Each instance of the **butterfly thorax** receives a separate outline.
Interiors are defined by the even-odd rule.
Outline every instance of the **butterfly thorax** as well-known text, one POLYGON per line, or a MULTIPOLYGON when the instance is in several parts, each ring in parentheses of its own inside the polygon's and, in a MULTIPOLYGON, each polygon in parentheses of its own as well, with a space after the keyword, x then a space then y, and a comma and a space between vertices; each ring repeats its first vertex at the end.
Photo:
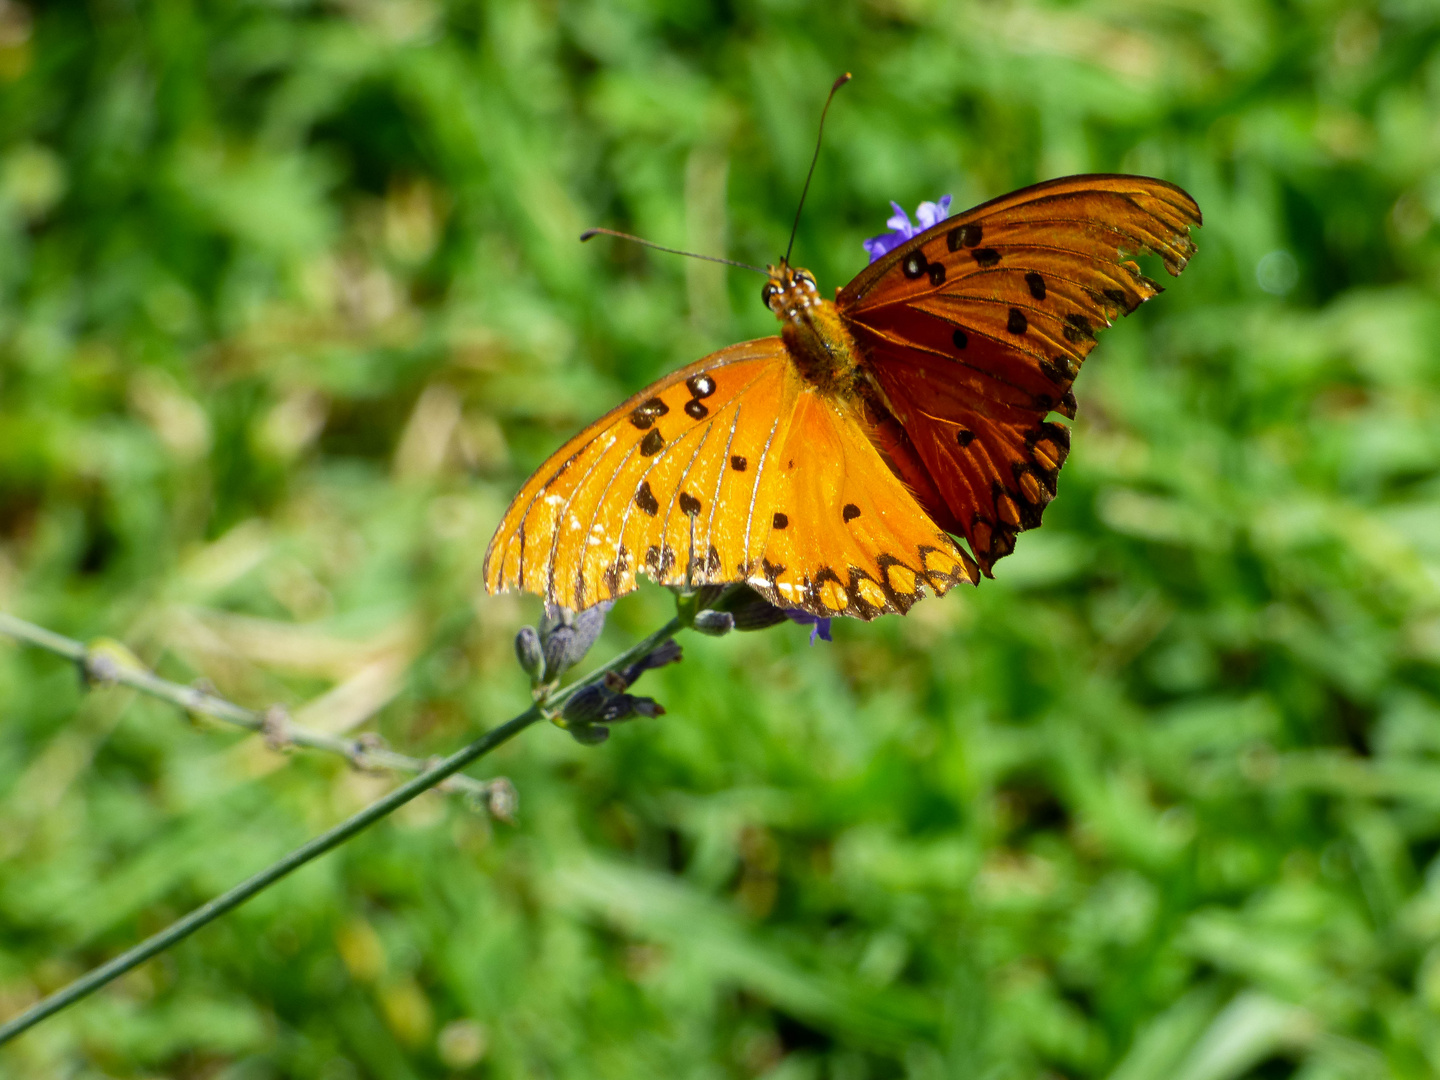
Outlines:
POLYGON ((770 279, 762 291, 762 299, 782 323, 782 337, 790 358, 800 376, 826 394, 847 397, 853 393, 854 375, 859 363, 859 351, 835 304, 821 296, 812 275, 804 269, 793 269, 783 262, 777 267, 769 267, 770 279))

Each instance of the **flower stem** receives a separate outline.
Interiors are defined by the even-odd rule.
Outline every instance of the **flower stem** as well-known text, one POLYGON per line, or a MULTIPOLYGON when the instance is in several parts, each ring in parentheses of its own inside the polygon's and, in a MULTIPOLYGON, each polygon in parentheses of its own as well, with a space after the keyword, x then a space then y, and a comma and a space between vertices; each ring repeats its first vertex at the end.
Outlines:
POLYGON ((605 675, 645 655, 684 627, 678 617, 586 678, 576 682, 487 733, 330 830, 318 836, 279 861, 188 914, 165 929, 90 972, 0 1026, 0 1046, 167 949, 308 862, 325 853, 497 747, 563 704, 575 693, 604 679, 605 675))
MULTIPOLYGON (((422 774, 432 763, 356 739, 305 728, 290 721, 283 709, 257 711, 243 707, 201 688, 172 682, 141 668, 122 665, 80 642, 0 611, 0 633, 46 650, 79 664, 87 681, 120 684, 173 704, 183 710, 262 734, 276 747, 292 745, 339 754, 361 769, 387 769, 401 773, 422 774)), ((491 792, 490 784, 457 774, 448 781, 446 790, 462 793, 486 803, 491 792)))

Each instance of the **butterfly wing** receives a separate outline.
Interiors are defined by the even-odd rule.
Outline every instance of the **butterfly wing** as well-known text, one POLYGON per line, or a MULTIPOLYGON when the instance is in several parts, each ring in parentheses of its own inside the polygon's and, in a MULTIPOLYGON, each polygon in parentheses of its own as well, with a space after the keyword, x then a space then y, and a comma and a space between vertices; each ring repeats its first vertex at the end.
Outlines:
POLYGON ((859 409, 823 396, 800 378, 777 337, 729 347, 662 380, 631 398, 561 447, 527 482, 504 516, 486 554, 484 577, 489 592, 516 587, 578 610, 635 589, 637 570, 662 584, 677 585, 691 585, 748 581, 774 604, 823 616, 846 614, 864 618, 908 609, 927 586, 939 595, 958 582, 978 580, 978 570, 962 549, 931 520, 876 450, 859 409))
POLYGON ((1144 252, 1159 255, 1172 276, 1180 272, 1195 249, 1187 230, 1202 221, 1198 207, 1184 191, 1163 181, 1134 176, 1084 175, 1034 185, 944 221, 873 263, 840 292, 836 302, 867 358, 866 371, 878 394, 872 403, 875 441, 936 521, 964 535, 987 576, 996 560, 1013 551, 1017 532, 1038 525, 1070 445, 1067 427, 1046 420, 1052 410, 1073 419, 1076 403, 1070 387, 1099 330, 1161 291, 1129 257, 1144 252))
POLYGON ((783 440, 800 386, 778 337, 733 345, 668 376, 629 399, 567 442, 529 479, 508 509, 486 553, 484 577, 489 592, 517 588, 543 596, 547 601, 579 610, 635 589, 637 569, 663 584, 684 584, 688 573, 694 584, 744 580, 751 550, 760 551, 762 534, 752 518, 768 453, 783 440))
POLYGON ((847 615, 867 620, 888 612, 905 613, 927 586, 938 596, 957 583, 978 581, 977 565, 928 515, 881 457, 858 403, 840 402, 806 385, 797 396, 785 439, 767 461, 756 502, 767 514, 756 523, 768 531, 761 558, 752 566, 748 582, 777 607, 802 609, 820 617, 847 615))

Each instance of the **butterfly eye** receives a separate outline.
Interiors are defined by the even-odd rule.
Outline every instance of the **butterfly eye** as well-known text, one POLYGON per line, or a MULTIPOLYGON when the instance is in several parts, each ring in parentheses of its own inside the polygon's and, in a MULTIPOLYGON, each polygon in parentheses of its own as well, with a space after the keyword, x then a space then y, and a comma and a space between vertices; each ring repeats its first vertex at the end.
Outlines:
POLYGON ((767 308, 771 307, 771 300, 783 290, 774 281, 768 281, 762 288, 761 295, 762 301, 767 308))
POLYGON ((797 270, 794 275, 795 281, 809 286, 812 290, 816 287, 816 283, 812 275, 807 270, 797 270))

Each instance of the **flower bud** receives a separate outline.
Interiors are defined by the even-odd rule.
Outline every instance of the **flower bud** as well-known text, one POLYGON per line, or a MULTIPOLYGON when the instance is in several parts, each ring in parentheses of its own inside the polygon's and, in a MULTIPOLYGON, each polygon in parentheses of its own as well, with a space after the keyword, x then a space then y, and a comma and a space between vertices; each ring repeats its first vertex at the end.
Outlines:
POLYGON ((652 698, 632 696, 632 707, 635 714, 649 718, 653 718, 664 715, 666 711, 660 703, 652 698))
POLYGON ((730 612, 714 610, 705 610, 697 613, 693 621, 693 626, 696 631, 708 636, 722 636, 735 629, 736 623, 734 615, 730 612))
POLYGON ((562 711, 562 716, 568 725, 607 724, 622 722, 636 715, 640 715, 653 718, 664 714, 663 706, 651 698, 616 692, 602 683, 587 687, 579 692, 567 702, 562 711))
POLYGON ((750 587, 740 587, 727 594, 715 605, 715 610, 727 612, 733 616, 735 629, 741 631, 751 631, 765 629, 785 621, 786 617, 783 611, 771 604, 750 587))
POLYGON ((614 601, 603 601, 579 612, 573 612, 557 605, 547 604, 540 631, 545 663, 545 679, 553 680, 582 659, 599 638, 607 615, 614 601))
POLYGON ((562 717, 571 725, 582 726, 600 721, 610 699, 616 696, 601 683, 585 687, 576 693, 566 702, 562 710, 562 717))
POLYGON ((545 665, 545 658, 539 634, 534 627, 524 626, 516 635, 514 643, 516 654, 520 665, 533 682, 539 682, 544 675, 545 665))
POLYGON ((589 724, 570 726, 568 732, 575 740, 583 745, 597 745, 602 743, 610 737, 610 732, 608 728, 601 725, 589 724))
POLYGON ((632 685, 645 671, 661 667, 673 662, 679 662, 683 657, 683 650, 677 641, 669 639, 659 645, 648 654, 616 673, 621 684, 620 689, 625 689, 632 685))

